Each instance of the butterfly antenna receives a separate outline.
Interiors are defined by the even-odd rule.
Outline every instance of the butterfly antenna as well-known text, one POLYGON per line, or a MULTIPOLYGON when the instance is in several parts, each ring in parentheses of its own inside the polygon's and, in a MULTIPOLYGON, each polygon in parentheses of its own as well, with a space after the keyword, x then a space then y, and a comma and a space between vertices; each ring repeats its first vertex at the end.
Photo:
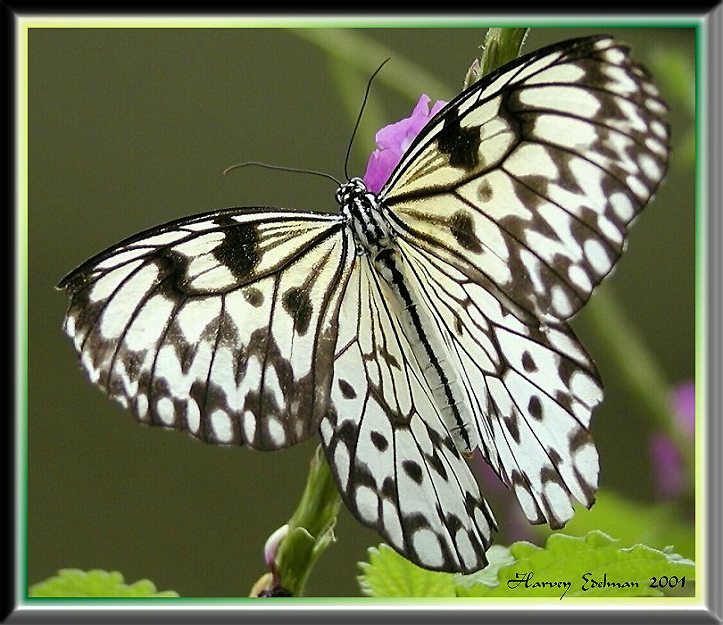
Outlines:
POLYGON ((348 163, 354 139, 360 123, 370 90, 372 82, 376 76, 387 62, 391 59, 389 58, 385 59, 371 76, 368 81, 363 99, 350 141, 348 146, 344 163, 344 171, 346 179, 349 180, 348 167, 348 163))
POLYGON ((278 170, 295 173, 303 173, 321 176, 333 180, 339 187, 342 183, 331 175, 321 171, 284 166, 279 166, 257 161, 247 161, 241 163, 235 164, 228 167, 223 171, 223 175, 227 175, 232 170, 250 166, 256 166, 274 170, 278 170))

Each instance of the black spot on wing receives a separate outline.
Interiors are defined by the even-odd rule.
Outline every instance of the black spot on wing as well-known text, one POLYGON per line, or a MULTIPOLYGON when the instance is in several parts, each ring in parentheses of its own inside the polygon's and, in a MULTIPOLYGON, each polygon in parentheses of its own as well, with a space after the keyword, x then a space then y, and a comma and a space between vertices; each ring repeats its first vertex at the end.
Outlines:
POLYGON ((522 363, 524 368, 526 372, 530 373, 534 372, 538 370, 538 368, 534 360, 529 351, 524 351, 522 358, 522 363))
POLYGON ((254 287, 249 287, 243 290, 243 295, 248 303, 255 307, 259 307, 263 305, 264 301, 264 297, 262 292, 258 289, 254 287))
POLYGON ((458 314, 453 312, 454 318, 454 325, 455 331, 458 336, 462 336, 463 335, 464 327, 462 322, 458 314))
POLYGON ((586 430, 582 428, 579 428, 572 433, 569 438, 570 451, 575 452, 587 445, 593 444, 591 434, 586 430))
POLYGON ((520 436, 517 413, 514 413, 510 415, 502 418, 515 443, 520 444, 521 440, 520 436))
POLYGON ((370 437, 372 442, 378 451, 384 452, 388 447, 388 442, 386 438, 380 432, 373 431, 370 437))
POLYGON ((422 484, 422 470, 420 466, 417 462, 410 460, 404 460, 402 463, 402 467, 407 475, 417 484, 422 484))
POLYGON ((557 467, 561 464, 562 460, 561 456, 553 447, 547 450, 548 456, 555 467, 557 467))
POLYGON ((449 155, 449 163, 454 167, 460 167, 469 171, 477 167, 479 163, 479 148, 481 140, 479 127, 461 128, 458 117, 451 116, 446 119, 443 127, 437 136, 437 141, 440 151, 449 155))
POLYGON ((542 420, 542 406, 540 401, 537 396, 534 395, 530 397, 528 405, 528 410, 530 415, 537 420, 540 421, 542 420))
POLYGON ((163 282, 158 291, 171 299, 175 299, 185 293, 190 292, 187 282, 187 271, 189 263, 189 259, 183 255, 170 249, 158 249, 153 256, 153 262, 159 270, 159 281, 163 282))
POLYGON ((236 279, 241 280, 250 277, 260 260, 258 244, 258 233, 255 225, 248 223, 239 223, 227 216, 217 217, 215 223, 223 228, 224 239, 213 249, 213 256, 230 271, 236 279))
POLYGON ((482 250, 482 245, 474 230, 474 223, 470 214, 465 211, 458 211, 452 215, 450 222, 450 231, 460 245, 465 249, 479 254, 482 250))
POLYGON ((396 496, 396 488, 394 480, 390 477, 386 477, 383 482, 381 491, 383 498, 390 500, 394 500, 396 496))
POLYGON ((448 480, 448 475, 442 459, 435 448, 431 455, 425 455, 426 458, 430 465, 445 481, 448 480))
POLYGON ((353 399, 357 396, 355 391, 351 384, 345 380, 340 378, 338 381, 338 385, 341 392, 344 398, 349 399, 353 399))
POLYGON ((487 202, 491 200, 493 196, 493 190, 491 184, 486 180, 481 180, 477 190, 478 194, 478 198, 483 202, 487 202))
POLYGON ((282 297, 282 304, 284 308, 294 321, 294 329, 298 334, 303 335, 308 331, 313 312, 313 306, 307 292, 297 287, 292 287, 285 292, 282 297))

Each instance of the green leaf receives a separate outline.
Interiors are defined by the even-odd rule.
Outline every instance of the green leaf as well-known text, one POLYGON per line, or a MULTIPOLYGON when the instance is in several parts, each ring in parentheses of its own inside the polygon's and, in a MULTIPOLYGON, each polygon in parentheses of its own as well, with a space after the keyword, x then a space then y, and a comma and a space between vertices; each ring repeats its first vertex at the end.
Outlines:
POLYGON ((123 575, 116 571, 110 572, 97 569, 86 571, 75 569, 61 569, 56 576, 49 578, 30 587, 29 592, 29 597, 175 597, 179 597, 175 591, 166 591, 158 592, 152 581, 146 579, 140 580, 130 585, 124 583, 123 575))
POLYGON ((499 569, 513 563, 514 559, 507 548, 500 546, 492 546, 486 554, 490 564, 484 569, 468 576, 430 571, 419 567, 403 557, 386 544, 380 544, 378 548, 369 548, 369 562, 358 563, 362 572, 358 579, 363 594, 378 597, 456 597, 455 587, 460 586, 486 585, 491 587, 498 584, 497 577, 499 569))
MULTIPOLYGON (((680 513, 674 504, 666 503, 640 503, 624 497, 610 490, 600 490, 597 495, 595 505, 589 510, 579 509, 565 527, 565 534, 583 536, 596 529, 615 537, 626 545, 641 543, 657 549, 672 546, 677 553, 689 558, 695 558, 695 532, 692 522, 680 518, 680 513)), ((550 530, 544 531, 544 526, 538 526, 541 537, 549 535, 550 530)))
POLYGON ((483 569, 477 572, 467 575, 455 575, 455 587, 469 588, 474 586, 481 585, 493 588, 499 584, 498 578, 500 570, 515 563, 515 559, 512 554, 509 548, 498 545, 493 545, 487 552, 488 565, 483 569))
POLYGON ((358 563, 363 573, 358 578, 363 594, 378 597, 455 597, 454 574, 434 572, 420 568, 404 558, 386 544, 380 544, 378 548, 368 548, 369 562, 358 563))
POLYGON ((558 533, 550 536, 544 549, 523 541, 511 545, 510 551, 516 562, 499 570, 499 585, 492 587, 482 584, 471 585, 457 584, 456 591, 459 596, 490 597, 622 597, 661 596, 663 592, 658 588, 651 587, 651 578, 675 577, 680 588, 680 581, 684 576, 687 588, 692 589, 695 572, 694 563, 668 551, 661 551, 639 544, 629 548, 600 531, 593 531, 584 537, 573 537, 558 533))

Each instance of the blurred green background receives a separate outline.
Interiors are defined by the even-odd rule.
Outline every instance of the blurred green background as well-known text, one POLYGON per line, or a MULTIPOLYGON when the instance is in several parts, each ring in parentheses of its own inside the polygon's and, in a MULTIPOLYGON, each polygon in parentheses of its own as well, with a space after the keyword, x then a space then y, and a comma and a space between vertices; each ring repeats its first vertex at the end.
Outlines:
MULTIPOLYGON (((387 56, 393 57, 375 85, 349 168, 351 174, 362 175, 376 128, 408 115, 416 101, 412 86, 396 76, 410 62, 434 78, 433 100, 454 97, 485 33, 483 28, 360 29, 352 33, 361 42, 331 53, 310 40, 319 33, 264 29, 35 29, 29 34, 29 405, 28 582, 33 584, 65 567, 116 569, 130 581, 145 577, 184 596, 244 596, 264 570, 263 545, 267 536, 287 520, 301 492, 316 440, 276 453, 207 446, 183 434, 137 426, 131 416, 89 384, 77 366, 75 353, 60 329, 67 298, 52 287, 68 271, 98 251, 147 227, 194 213, 230 206, 261 205, 335 211, 333 183, 313 176, 245 169, 223 178, 222 169, 246 159, 316 169, 343 177, 343 159, 366 79, 387 56)), ((613 291, 671 387, 694 376, 695 217, 693 123, 695 32, 692 28, 602 28, 533 28, 524 52, 570 37, 607 32, 632 44, 635 56, 653 72, 670 106, 674 154, 666 183, 631 231, 628 250, 604 288, 613 291)), ((592 430, 601 456, 601 487, 645 506, 656 500, 647 447, 652 425, 606 348, 606 339, 590 323, 595 296, 572 324, 597 363, 607 388, 604 403, 594 414, 592 430)), ((337 541, 320 560, 306 589, 311 596, 359 595, 356 564, 380 538, 341 509, 337 541)), ((502 523, 500 545, 524 535, 527 529, 503 523, 513 494, 493 492, 489 498, 502 523)))

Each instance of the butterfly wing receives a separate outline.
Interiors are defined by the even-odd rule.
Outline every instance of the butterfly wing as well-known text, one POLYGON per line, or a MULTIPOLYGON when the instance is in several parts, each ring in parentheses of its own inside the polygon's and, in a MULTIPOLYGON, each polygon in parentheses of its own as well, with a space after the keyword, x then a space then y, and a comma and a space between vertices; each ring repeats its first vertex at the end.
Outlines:
POLYGON ((572 499, 591 506, 598 481, 598 456, 588 431, 591 411, 602 398, 602 385, 592 362, 565 322, 587 301, 593 288, 609 273, 623 249, 627 227, 651 197, 664 174, 668 152, 664 105, 642 69, 630 62, 626 48, 607 36, 569 41, 529 54, 487 76, 455 99, 430 120, 411 145, 380 194, 397 237, 399 252, 408 270, 408 282, 422 308, 433 318, 446 347, 439 359, 452 364, 475 416, 481 450, 487 462, 514 491, 529 520, 559 528, 572 516, 572 499))
POLYGON ((72 298, 63 326, 79 354, 80 362, 91 380, 135 415, 139 422, 184 430, 206 441, 223 444, 243 444, 262 449, 280 449, 313 435, 328 406, 340 297, 354 264, 354 243, 339 216, 260 209, 228 209, 173 222, 136 235, 99 254, 65 277, 60 284, 72 298))
POLYGON ((485 77, 448 104, 421 131, 380 193, 399 235, 428 254, 439 257, 511 303, 550 323, 570 318, 587 300, 593 288, 609 273, 623 249, 627 227, 651 197, 664 175, 668 152, 668 130, 662 116, 667 109, 643 70, 631 62, 626 47, 607 36, 567 41, 526 55, 485 77))
POLYGON ((592 410, 602 398, 602 388, 595 367, 569 327, 565 323, 541 327, 534 317, 515 314, 483 287, 475 283, 449 263, 421 252, 404 241, 399 241, 400 253, 407 267, 409 282, 426 314, 433 318, 447 348, 446 359, 453 364, 475 417, 483 456, 504 482, 513 489, 527 518, 533 523, 549 523, 552 528, 561 528, 573 513, 571 500, 576 499, 587 507, 592 505, 598 481, 598 456, 588 430, 592 410))
POLYGON ((338 340, 335 354, 330 413, 320 424, 321 439, 344 501, 355 516, 364 524, 378 530, 395 549, 422 567, 437 570, 470 572, 483 568, 495 521, 466 462, 453 443, 432 392, 414 355, 394 304, 395 296, 371 264, 368 256, 362 256, 356 266, 340 307, 338 340))

